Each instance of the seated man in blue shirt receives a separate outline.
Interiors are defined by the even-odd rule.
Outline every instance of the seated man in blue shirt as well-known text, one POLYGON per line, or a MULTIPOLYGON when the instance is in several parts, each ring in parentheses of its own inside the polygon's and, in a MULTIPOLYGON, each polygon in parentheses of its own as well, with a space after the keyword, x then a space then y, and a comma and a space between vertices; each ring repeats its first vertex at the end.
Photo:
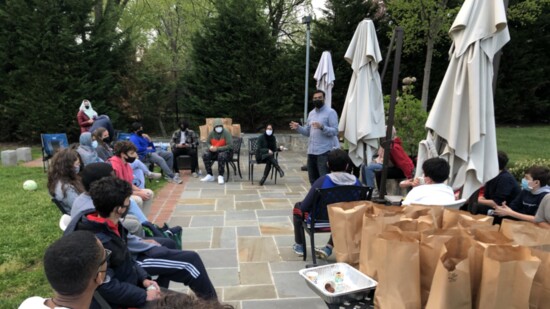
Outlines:
POLYGON ((143 162, 152 162, 161 168, 167 180, 174 183, 181 184, 182 182, 178 173, 174 173, 172 169, 174 160, 172 152, 164 151, 157 151, 150 137, 144 133, 142 124, 138 122, 134 122, 132 125, 132 133, 129 140, 136 146, 139 159, 143 162))

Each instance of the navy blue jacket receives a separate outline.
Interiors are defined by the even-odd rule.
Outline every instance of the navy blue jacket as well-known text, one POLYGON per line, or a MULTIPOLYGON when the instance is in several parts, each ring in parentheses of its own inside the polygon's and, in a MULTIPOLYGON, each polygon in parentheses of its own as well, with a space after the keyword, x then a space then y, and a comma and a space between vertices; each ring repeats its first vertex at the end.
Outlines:
POLYGON ((97 238, 101 241, 104 247, 112 251, 107 271, 107 276, 111 279, 97 288, 97 290, 101 295, 113 308, 120 307, 142 307, 146 302, 147 292, 142 286, 142 282, 149 277, 146 271, 141 268, 132 258, 127 246, 127 230, 119 223, 118 228, 119 236, 105 224, 89 220, 86 216, 95 212, 96 209, 80 212, 71 222, 65 231, 65 235, 77 230, 88 230, 95 234, 97 238))
POLYGON ((520 192, 520 187, 514 177, 508 171, 504 169, 494 178, 487 182, 485 186, 484 197, 487 199, 492 200, 498 205, 502 205, 502 202, 506 201, 507 205, 510 205, 520 192))
POLYGON ((511 208, 515 211, 523 214, 530 215, 534 216, 536 213, 541 202, 545 195, 550 192, 544 188, 539 189, 538 194, 533 194, 527 190, 521 190, 520 194, 516 197, 509 206, 511 208))

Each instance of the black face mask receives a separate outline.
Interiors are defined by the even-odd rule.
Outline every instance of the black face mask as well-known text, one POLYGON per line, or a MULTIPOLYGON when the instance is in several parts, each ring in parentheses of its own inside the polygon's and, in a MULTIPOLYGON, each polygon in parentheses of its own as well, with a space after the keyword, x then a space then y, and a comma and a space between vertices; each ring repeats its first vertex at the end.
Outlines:
POLYGON ((125 160, 126 162, 131 164, 132 163, 136 160, 136 157, 131 157, 127 155, 127 158, 125 160))
POLYGON ((187 130, 188 128, 188 126, 183 125, 179 127, 181 128, 180 129, 183 131, 187 130))
POLYGON ((103 138, 102 141, 105 143, 109 143, 110 138, 108 136, 107 138, 103 138))
POLYGON ((91 108, 90 107, 89 105, 84 107, 87 109, 91 108))
POLYGON ((324 105, 324 101, 322 100, 312 100, 312 103, 314 107, 318 109, 322 107, 324 105))
POLYGON ((144 135, 143 134, 143 130, 139 130, 135 132, 137 133, 136 134, 140 136, 144 135))

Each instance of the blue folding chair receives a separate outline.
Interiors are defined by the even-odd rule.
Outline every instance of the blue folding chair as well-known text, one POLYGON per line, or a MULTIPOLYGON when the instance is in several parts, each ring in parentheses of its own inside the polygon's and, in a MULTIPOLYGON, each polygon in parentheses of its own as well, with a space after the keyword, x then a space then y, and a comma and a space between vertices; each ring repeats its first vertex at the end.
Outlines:
POLYGON ((130 139, 131 133, 118 132, 118 133, 115 140, 118 141, 129 141, 130 139))
POLYGON ((41 134, 42 151, 43 163, 44 172, 46 172, 46 168, 50 159, 54 156, 55 153, 61 149, 69 147, 67 136, 65 133, 57 133, 53 134, 41 134))

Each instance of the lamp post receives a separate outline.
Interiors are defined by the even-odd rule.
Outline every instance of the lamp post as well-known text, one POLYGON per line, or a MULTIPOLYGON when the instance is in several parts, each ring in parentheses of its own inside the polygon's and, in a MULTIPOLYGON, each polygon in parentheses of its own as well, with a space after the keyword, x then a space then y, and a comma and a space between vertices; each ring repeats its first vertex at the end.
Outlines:
POLYGON ((305 81, 305 87, 304 104, 304 108, 303 125, 305 124, 307 120, 308 104, 308 92, 309 70, 309 59, 310 37, 310 24, 312 19, 310 14, 302 18, 302 23, 306 24, 306 58, 305 81))

